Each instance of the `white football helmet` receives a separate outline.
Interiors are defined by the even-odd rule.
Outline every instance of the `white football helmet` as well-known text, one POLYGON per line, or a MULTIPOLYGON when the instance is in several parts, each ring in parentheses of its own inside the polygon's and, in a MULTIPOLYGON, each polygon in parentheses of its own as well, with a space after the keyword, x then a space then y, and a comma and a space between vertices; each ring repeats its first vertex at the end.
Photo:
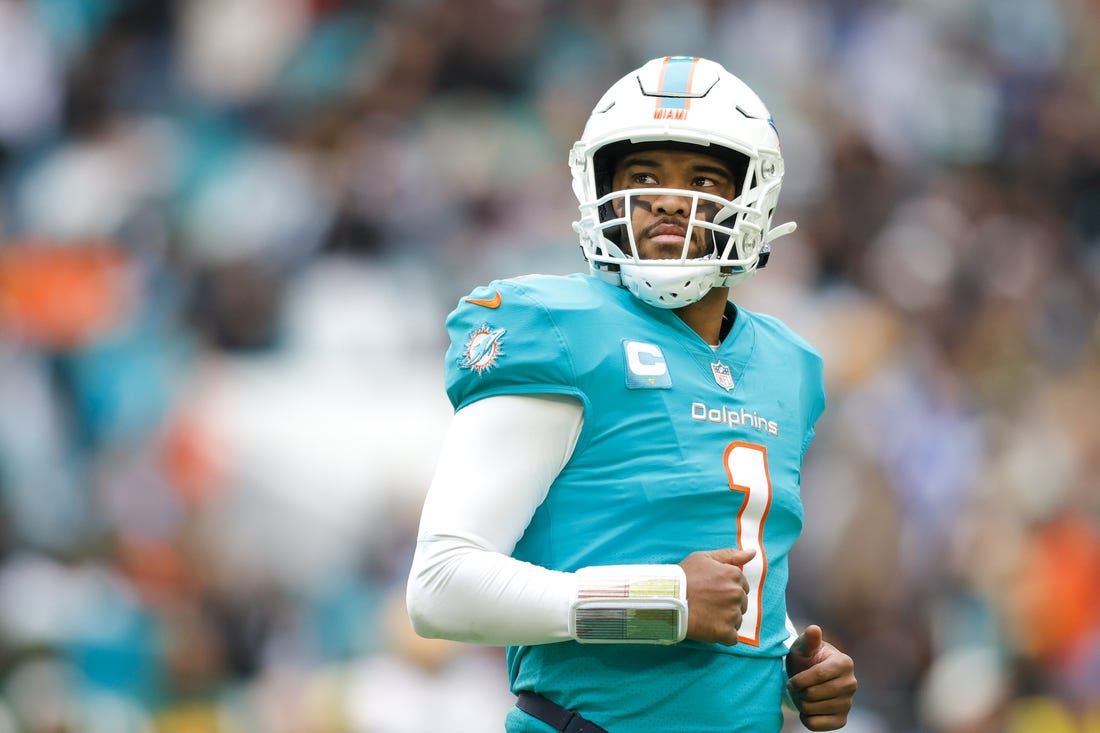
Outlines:
POLYGON ((597 104, 569 158, 574 190, 579 202, 580 219, 573 225, 593 274, 628 289, 645 303, 664 308, 677 308, 697 301, 714 287, 728 287, 747 279, 766 262, 771 241, 796 229, 793 222, 772 228, 771 221, 777 203, 784 171, 778 135, 764 103, 747 85, 715 62, 695 57, 672 56, 651 60, 613 85, 597 104), (652 188, 611 191, 611 178, 616 159, 638 147, 694 149, 726 160, 739 180, 733 201, 697 191, 652 188), (622 198, 629 213, 631 198, 674 193, 692 199, 683 251, 678 259, 641 259, 627 216, 616 216, 610 202, 622 198), (687 257, 694 229, 708 229, 711 249, 704 257, 687 257), (719 209, 711 221, 705 221, 699 208, 702 201, 709 210, 719 209))

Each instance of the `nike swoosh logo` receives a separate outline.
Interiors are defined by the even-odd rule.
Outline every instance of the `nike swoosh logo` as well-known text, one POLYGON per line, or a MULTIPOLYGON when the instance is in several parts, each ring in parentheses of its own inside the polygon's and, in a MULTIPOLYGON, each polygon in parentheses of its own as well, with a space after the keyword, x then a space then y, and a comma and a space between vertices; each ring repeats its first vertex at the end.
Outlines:
POLYGON ((466 298, 465 301, 468 303, 481 306, 492 309, 500 307, 502 300, 499 291, 494 291, 493 297, 489 299, 466 298))

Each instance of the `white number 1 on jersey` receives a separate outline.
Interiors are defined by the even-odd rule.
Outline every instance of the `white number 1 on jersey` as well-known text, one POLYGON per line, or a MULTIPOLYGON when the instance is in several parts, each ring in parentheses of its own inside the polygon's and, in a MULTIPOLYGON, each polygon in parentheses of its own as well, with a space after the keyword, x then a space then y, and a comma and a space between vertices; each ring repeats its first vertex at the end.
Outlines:
POLYGON ((727 446, 724 457, 725 466, 731 490, 744 492, 745 496, 736 519, 737 546, 743 550, 756 549, 756 554, 742 568, 749 585, 748 608, 744 615, 738 638, 740 642, 759 647, 762 610, 762 590, 767 574, 767 559, 763 545, 764 526, 771 504, 772 486, 767 466, 767 454, 765 446, 735 440, 727 446))

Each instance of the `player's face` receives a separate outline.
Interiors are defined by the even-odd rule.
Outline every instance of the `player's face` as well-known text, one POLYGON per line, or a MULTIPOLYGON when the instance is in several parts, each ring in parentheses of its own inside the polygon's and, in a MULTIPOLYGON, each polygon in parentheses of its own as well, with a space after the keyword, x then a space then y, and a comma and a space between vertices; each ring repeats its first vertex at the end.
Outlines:
MULTIPOLYGON (((623 156, 616 164, 612 178, 612 190, 656 188, 673 188, 712 194, 731 200, 736 197, 736 184, 730 167, 718 158, 697 152, 678 150, 645 150, 623 156)), ((667 194, 631 196, 630 220, 639 254, 642 259, 676 259, 682 256, 693 197, 667 194)), ((688 254, 692 258, 703 256, 711 250, 707 229, 697 227, 692 229, 692 239, 688 254)), ((716 203, 700 199, 695 214, 696 219, 712 222, 720 207, 716 203)), ((617 216, 623 216, 624 199, 618 198, 612 202, 617 216)))

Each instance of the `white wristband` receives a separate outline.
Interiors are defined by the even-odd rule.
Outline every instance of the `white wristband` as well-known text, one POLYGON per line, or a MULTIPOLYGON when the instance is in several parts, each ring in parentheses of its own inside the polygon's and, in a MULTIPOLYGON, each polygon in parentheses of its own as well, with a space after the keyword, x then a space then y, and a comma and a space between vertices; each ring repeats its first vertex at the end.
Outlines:
POLYGON ((620 643, 675 644, 686 637, 688 614, 686 595, 686 577, 680 565, 617 565, 587 567, 576 571, 577 591, 570 607, 569 632, 575 640, 585 643, 620 643))

